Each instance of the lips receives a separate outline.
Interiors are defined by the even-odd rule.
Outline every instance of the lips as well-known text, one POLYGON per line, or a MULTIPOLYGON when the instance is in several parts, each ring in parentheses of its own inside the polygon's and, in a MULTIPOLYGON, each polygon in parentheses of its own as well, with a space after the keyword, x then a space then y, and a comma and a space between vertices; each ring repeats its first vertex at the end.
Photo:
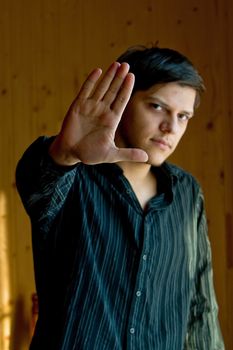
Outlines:
POLYGON ((160 148, 165 149, 170 148, 172 147, 169 141, 165 140, 161 138, 153 138, 152 141, 154 143, 160 147, 160 148))

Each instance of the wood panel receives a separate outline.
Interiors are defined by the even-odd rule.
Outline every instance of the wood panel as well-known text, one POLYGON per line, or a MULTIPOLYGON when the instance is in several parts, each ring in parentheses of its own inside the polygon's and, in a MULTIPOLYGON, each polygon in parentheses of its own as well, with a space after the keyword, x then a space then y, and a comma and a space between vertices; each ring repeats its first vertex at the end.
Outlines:
POLYGON ((0 261, 9 267, 6 278, 0 274, 0 327, 6 319, 10 320, 11 328, 5 331, 11 333, 10 340, 0 339, 0 349, 7 350, 10 342, 11 349, 24 350, 28 348, 29 335, 30 331, 31 295, 34 291, 34 285, 30 230, 30 226, 15 189, 14 171, 17 161, 28 144, 41 134, 51 135, 57 132, 65 112, 77 92, 82 81, 92 67, 99 66, 104 68, 129 46, 136 44, 150 44, 158 41, 160 46, 172 47, 189 56, 198 67, 206 82, 207 90, 197 114, 176 153, 171 159, 194 174, 202 185, 205 195, 211 242, 213 251, 216 290, 220 309, 220 318, 227 349, 233 349, 233 289, 232 244, 233 187, 232 183, 233 167, 233 152, 231 131, 233 126, 232 115, 232 85, 233 71, 232 66, 233 56, 231 39, 233 35, 232 15, 233 7, 231 0, 202 1, 198 0, 177 0, 132 0, 115 2, 104 0, 39 0, 34 2, 27 0, 0 0, 0 158, 1 162, 0 179, 0 242, 4 242, 6 248, 0 247, 0 261), (10 296, 7 304, 3 297, 2 289, 7 284, 10 296))

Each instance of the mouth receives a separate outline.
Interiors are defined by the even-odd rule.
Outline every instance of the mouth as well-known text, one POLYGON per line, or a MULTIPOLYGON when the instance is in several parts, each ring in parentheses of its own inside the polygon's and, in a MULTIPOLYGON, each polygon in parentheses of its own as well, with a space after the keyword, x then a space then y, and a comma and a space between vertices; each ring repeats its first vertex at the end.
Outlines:
POLYGON ((161 138, 154 138, 150 140, 152 141, 152 142, 160 148, 164 150, 166 149, 170 149, 172 148, 171 144, 167 141, 161 138))

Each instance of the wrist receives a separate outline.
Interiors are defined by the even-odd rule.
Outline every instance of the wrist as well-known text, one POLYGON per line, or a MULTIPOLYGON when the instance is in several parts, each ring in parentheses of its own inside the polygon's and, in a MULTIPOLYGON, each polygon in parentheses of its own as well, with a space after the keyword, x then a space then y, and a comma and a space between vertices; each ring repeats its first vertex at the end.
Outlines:
POLYGON ((65 148, 63 144, 62 146, 61 143, 59 139, 59 136, 57 136, 50 146, 48 151, 49 155, 53 160, 55 163, 61 166, 72 166, 80 162, 80 160, 73 156, 72 155, 71 151, 65 148))

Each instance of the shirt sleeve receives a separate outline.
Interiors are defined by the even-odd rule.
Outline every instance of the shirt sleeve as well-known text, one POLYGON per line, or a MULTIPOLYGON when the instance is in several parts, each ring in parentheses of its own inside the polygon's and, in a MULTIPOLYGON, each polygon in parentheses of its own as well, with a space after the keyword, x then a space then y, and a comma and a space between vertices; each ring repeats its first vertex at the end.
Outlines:
POLYGON ((202 191, 201 193, 200 191, 198 209, 199 213, 198 228, 197 264, 197 269, 195 281, 195 289, 193 298, 191 304, 189 321, 185 345, 184 350, 223 350, 225 349, 223 340, 220 329, 218 318, 218 307, 215 294, 213 280, 213 274, 210 242, 208 238, 206 217, 204 208, 202 191))
POLYGON ((59 211, 62 207, 73 184, 77 167, 78 166, 66 167, 56 165, 48 153, 48 148, 54 138, 40 137, 25 151, 16 168, 16 185, 25 209, 31 220, 31 222, 43 228, 45 232, 49 232, 49 227, 59 211))

